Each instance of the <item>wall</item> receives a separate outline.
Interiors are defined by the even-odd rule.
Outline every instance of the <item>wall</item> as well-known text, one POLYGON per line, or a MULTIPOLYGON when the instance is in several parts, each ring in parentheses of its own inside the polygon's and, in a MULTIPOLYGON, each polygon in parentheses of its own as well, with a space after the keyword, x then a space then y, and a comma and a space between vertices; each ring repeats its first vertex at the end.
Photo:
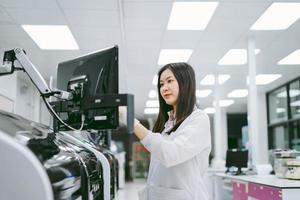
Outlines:
POLYGON ((3 96, 3 99, 6 98, 13 101, 13 112, 27 119, 38 122, 48 125, 50 124, 50 115, 48 111, 43 102, 41 102, 40 96, 38 91, 32 83, 25 73, 17 72, 11 75, 0 76, 0 95, 3 96))
MULTIPOLYGON (((0 76, 0 94, 5 97, 14 101, 16 98, 17 88, 17 78, 16 74, 11 74, 13 75, 0 76)), ((14 106, 15 104, 15 102, 14 102, 14 106)))

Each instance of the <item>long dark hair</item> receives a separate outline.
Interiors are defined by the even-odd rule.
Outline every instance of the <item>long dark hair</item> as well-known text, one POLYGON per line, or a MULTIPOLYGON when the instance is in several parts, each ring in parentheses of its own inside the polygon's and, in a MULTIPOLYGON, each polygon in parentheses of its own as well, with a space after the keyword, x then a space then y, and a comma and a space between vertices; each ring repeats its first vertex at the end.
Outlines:
POLYGON ((176 117, 176 123, 172 129, 168 133, 169 135, 172 131, 176 131, 182 122, 193 112, 196 101, 196 95, 195 97, 196 88, 195 73, 193 69, 189 64, 182 62, 178 63, 171 63, 164 66, 159 70, 158 75, 158 82, 157 86, 159 99, 160 108, 159 109, 159 113, 157 119, 153 128, 153 132, 163 132, 165 122, 169 119, 168 112, 174 108, 167 104, 163 98, 160 93, 160 78, 162 73, 167 69, 171 70, 175 77, 178 83, 179 87, 179 92, 178 97, 176 114, 175 119, 176 117))

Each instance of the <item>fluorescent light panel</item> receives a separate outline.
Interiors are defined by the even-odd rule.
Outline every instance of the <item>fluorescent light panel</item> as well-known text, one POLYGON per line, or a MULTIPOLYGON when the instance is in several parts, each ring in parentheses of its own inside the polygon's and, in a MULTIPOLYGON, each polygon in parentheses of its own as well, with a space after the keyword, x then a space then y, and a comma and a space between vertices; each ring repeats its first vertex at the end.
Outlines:
POLYGON ((265 85, 269 84, 274 81, 278 79, 283 75, 280 74, 260 74, 256 76, 256 84, 259 85, 265 85))
POLYGON ((209 74, 207 75, 201 80, 200 84, 203 85, 214 85, 215 81, 215 75, 209 74))
POLYGON ((156 86, 158 82, 158 75, 154 75, 152 82, 152 84, 156 86))
POLYGON ((159 110, 159 108, 145 108, 144 110, 144 114, 158 114, 159 110))
POLYGON ((290 27, 293 23, 299 19, 300 15, 300 3, 281 3, 277 2, 279 3, 273 3, 262 15, 252 26, 250 29, 253 30, 284 30, 290 27))
MULTIPOLYGON (((222 107, 227 107, 233 104, 234 102, 234 100, 222 99, 224 100, 219 100, 218 103, 219 101, 219 106, 222 107)), ((216 101, 215 102, 214 100, 213 105, 216 106, 216 101)))
POLYGON ((157 100, 148 100, 146 103, 146 107, 159 107, 159 101, 157 100))
POLYGON ((200 98, 204 98, 208 96, 212 93, 212 90, 208 89, 204 90, 196 90, 196 97, 200 98))
POLYGON ((300 49, 296 50, 284 58, 280 60, 277 64, 280 65, 300 65, 300 49))
POLYGON ((220 100, 219 102, 219 106, 222 107, 227 107, 233 104, 234 102, 234 100, 220 100))
MULTIPOLYGON (((269 84, 274 81, 278 79, 283 75, 279 74, 257 74, 255 80, 256 78, 256 85, 265 85, 269 84)), ((249 76, 247 76, 246 81, 249 86, 249 76)))
POLYGON ((232 91, 226 96, 229 98, 242 98, 247 96, 248 94, 248 90, 246 89, 237 89, 232 91))
POLYGON ((210 114, 214 114, 215 112, 215 108, 211 107, 207 107, 209 108, 205 108, 204 111, 205 113, 210 114))
POLYGON ((209 22, 215 11, 218 5, 218 2, 174 2, 173 5, 168 24, 167 29, 170 30, 204 30, 209 22))
POLYGON ((164 65, 169 63, 182 62, 187 62, 189 59, 193 51, 192 49, 162 49, 160 52, 158 63, 158 65, 164 65))
POLYGON ((79 49, 79 48, 71 32, 68 27, 69 26, 61 25, 22 25, 22 27, 27 33, 41 49, 48 50, 75 50, 79 49))
MULTIPOLYGON (((201 81, 200 84, 203 85, 214 85, 215 83, 215 75, 211 74, 206 75, 201 81)), ((218 82, 220 85, 225 83, 230 77, 230 75, 226 74, 222 74, 218 75, 218 82)))
MULTIPOLYGON (((219 60, 218 65, 243 65, 247 63, 247 49, 231 49, 219 60)), ((260 49, 255 49, 255 54, 258 54, 260 51, 260 49)))
POLYGON ((150 90, 149 93, 148 97, 151 98, 157 98, 158 96, 157 91, 155 90, 150 90))
POLYGON ((224 74, 220 74, 218 77, 218 82, 220 85, 225 83, 230 77, 230 75, 224 74))

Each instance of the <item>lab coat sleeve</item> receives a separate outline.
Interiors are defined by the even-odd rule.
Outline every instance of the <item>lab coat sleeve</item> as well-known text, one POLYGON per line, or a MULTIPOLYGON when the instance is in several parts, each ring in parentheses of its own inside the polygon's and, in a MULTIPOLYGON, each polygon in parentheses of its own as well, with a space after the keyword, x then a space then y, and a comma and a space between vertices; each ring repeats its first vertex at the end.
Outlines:
POLYGON ((187 118, 186 124, 181 124, 182 127, 180 127, 176 130, 178 135, 171 140, 167 139, 160 134, 149 131, 145 138, 141 141, 146 148, 151 154, 153 156, 159 160, 164 166, 169 167, 175 166, 188 160, 195 156, 204 150, 209 148, 210 150, 211 146, 210 125, 208 116, 202 112, 198 112, 187 118))

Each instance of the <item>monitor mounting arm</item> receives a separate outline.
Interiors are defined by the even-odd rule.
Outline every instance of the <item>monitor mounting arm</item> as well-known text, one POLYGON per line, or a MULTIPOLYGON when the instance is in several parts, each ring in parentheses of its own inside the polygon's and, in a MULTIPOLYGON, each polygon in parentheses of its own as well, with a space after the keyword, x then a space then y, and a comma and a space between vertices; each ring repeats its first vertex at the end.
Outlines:
POLYGON ((1 69, 12 69, 7 73, 13 73, 14 69, 21 70, 25 71, 26 72, 33 83, 39 91, 42 97, 47 98, 51 96, 54 96, 61 99, 67 100, 71 100, 73 95, 70 92, 58 90, 52 91, 48 86, 46 82, 39 72, 33 64, 29 59, 25 53, 25 51, 20 48, 15 48, 15 49, 7 51, 5 51, 2 65, 0 65, 0 71, 1 73, 1 69), (16 60, 20 63, 21 67, 22 68, 15 68, 14 65, 14 61, 16 60))

